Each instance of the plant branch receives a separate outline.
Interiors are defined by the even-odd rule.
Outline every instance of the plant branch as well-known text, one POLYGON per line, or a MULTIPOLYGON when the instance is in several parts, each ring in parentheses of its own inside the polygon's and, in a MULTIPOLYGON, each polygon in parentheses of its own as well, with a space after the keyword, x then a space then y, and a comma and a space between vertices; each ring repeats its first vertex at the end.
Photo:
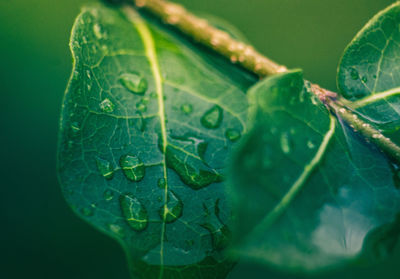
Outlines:
POLYGON ((263 77, 287 71, 287 67, 279 65, 258 52, 252 47, 234 39, 229 34, 214 27, 205 20, 198 17, 189 12, 182 6, 168 1, 158 0, 135 0, 136 7, 145 9, 163 20, 167 24, 171 25, 198 42, 211 48, 218 53, 231 60, 232 63, 236 63, 259 76, 263 77))
MULTIPOLYGON (((239 65, 262 78, 287 71, 286 67, 278 64, 263 55, 257 51, 251 46, 232 38, 229 34, 214 27, 205 20, 196 16, 189 12, 183 6, 164 0, 128 0, 134 2, 135 6, 140 9, 145 9, 168 24, 176 28, 186 35, 192 38, 198 42, 212 49, 232 62, 239 65)), ((359 117, 356 113, 349 109, 340 99, 337 94, 328 90, 322 88, 312 83, 312 90, 327 107, 338 116, 345 120, 352 128, 360 133, 367 139, 371 141, 381 148, 387 155, 398 162, 400 162, 400 147, 386 137, 379 131, 359 117)))

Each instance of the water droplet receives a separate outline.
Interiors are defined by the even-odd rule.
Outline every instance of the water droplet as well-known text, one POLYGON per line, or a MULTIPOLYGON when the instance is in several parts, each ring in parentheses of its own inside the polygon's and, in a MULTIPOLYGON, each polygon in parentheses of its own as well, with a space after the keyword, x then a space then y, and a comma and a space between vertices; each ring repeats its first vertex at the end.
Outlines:
POLYGON ((160 178, 159 180, 158 178, 157 184, 159 188, 164 189, 165 189, 166 185, 166 181, 165 178, 160 178))
POLYGON ((103 112, 110 113, 114 111, 114 104, 107 98, 103 100, 100 104, 100 108, 103 112))
POLYGON ((191 114, 193 110, 193 108, 191 104, 182 104, 180 108, 183 113, 187 115, 191 114))
POLYGON ((291 149, 290 144, 290 138, 288 133, 282 133, 280 138, 280 142, 281 148, 283 153, 287 154, 290 153, 291 149))
POLYGON ((136 104, 136 108, 141 112, 142 112, 142 113, 147 111, 148 98, 143 98, 136 104))
POLYGON ((76 133, 80 131, 79 123, 77 122, 73 122, 71 125, 71 129, 73 133, 76 133))
POLYGON ((205 127, 210 129, 214 129, 219 127, 222 121, 223 117, 223 112, 222 108, 216 105, 215 105, 204 114, 201 119, 201 124, 205 127))
POLYGON ((110 190, 106 190, 103 195, 104 195, 105 200, 107 201, 111 201, 114 197, 114 192, 110 190))
POLYGON ((135 94, 144 95, 148 87, 148 85, 147 80, 143 77, 139 75, 135 74, 124 74, 119 78, 120 82, 126 89, 135 94))
POLYGON ((184 183, 194 190, 198 190, 207 186, 215 182, 223 182, 223 177, 213 169, 207 166, 201 161, 194 159, 187 160, 189 159, 184 156, 181 158, 176 150, 169 145, 166 150, 166 156, 167 166, 175 171, 184 183))
POLYGON ((93 25, 93 31, 97 39, 99 39, 103 38, 104 34, 103 35, 102 27, 97 23, 93 25))
POLYGON ((361 80, 363 81, 361 82, 367 83, 368 81, 368 80, 367 76, 363 76, 361 80))
POLYGON ((94 211, 93 208, 87 207, 85 207, 81 209, 81 213, 85 216, 92 216, 94 215, 94 211))
POLYGON ((132 181, 137 182, 143 179, 145 175, 145 168, 144 164, 139 157, 132 155, 122 155, 120 159, 120 165, 125 175, 128 179, 132 181))
POLYGON ((234 142, 240 139, 241 135, 240 131, 236 129, 229 129, 227 130, 226 131, 225 136, 232 142, 234 142))
POLYGON ((359 78, 359 74, 357 70, 353 68, 350 70, 350 76, 352 80, 358 80, 359 78))
POLYGON ((108 226, 110 231, 115 234, 119 236, 120 237, 124 237, 125 235, 124 229, 119 225, 113 224, 109 224, 108 226))
POLYGON ((148 222, 148 216, 147 211, 141 202, 131 193, 128 193, 120 196, 120 204, 123 215, 126 221, 130 227, 136 231, 140 231, 144 230, 147 226, 148 222))
POLYGON ((163 206, 160 209, 159 213, 162 220, 165 220, 166 223, 171 223, 175 221, 179 218, 181 217, 183 210, 183 204, 181 200, 171 191, 168 194, 167 199, 167 203, 163 206))
POLYGON ((313 149, 315 148, 315 144, 310 140, 308 140, 307 143, 308 148, 313 149))
POLYGON ((108 180, 110 180, 113 178, 114 174, 114 168, 113 168, 111 163, 108 161, 97 157, 96 160, 97 168, 101 175, 108 180))
POLYGON ((212 243, 213 247, 217 250, 221 250, 225 248, 229 245, 232 235, 230 229, 225 225, 218 226, 218 227, 210 223, 206 223, 201 225, 201 226, 209 231, 212 239, 212 243))

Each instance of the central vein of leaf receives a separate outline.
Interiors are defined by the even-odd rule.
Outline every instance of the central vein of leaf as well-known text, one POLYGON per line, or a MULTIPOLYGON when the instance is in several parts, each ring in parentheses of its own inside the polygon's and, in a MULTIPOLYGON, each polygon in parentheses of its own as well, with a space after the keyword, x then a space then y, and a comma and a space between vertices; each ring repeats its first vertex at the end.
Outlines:
POLYGON ((168 185, 167 172, 166 157, 165 157, 167 146, 167 141, 166 122, 162 81, 161 71, 158 63, 157 54, 153 37, 147 25, 133 9, 129 7, 125 7, 125 11, 128 17, 133 23, 139 34, 143 42, 147 58, 149 62, 154 79, 158 101, 159 114, 161 129, 163 160, 163 172, 166 185, 165 184, 164 199, 164 212, 160 244, 160 268, 159 279, 163 278, 164 264, 164 240, 166 221, 166 215, 168 212, 167 204, 168 192, 168 185))

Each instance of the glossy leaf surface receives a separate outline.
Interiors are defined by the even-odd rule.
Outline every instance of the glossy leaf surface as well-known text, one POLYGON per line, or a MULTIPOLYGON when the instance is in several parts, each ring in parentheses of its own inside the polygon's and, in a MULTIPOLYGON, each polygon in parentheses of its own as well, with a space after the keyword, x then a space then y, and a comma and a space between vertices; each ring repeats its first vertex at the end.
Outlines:
POLYGON ((230 240, 229 221, 232 212, 225 196, 224 180, 226 160, 234 142, 226 133, 233 130, 240 135, 246 128, 247 101, 245 92, 254 79, 237 69, 230 69, 228 74, 226 62, 198 48, 159 26, 150 19, 146 21, 130 8, 120 10, 99 5, 85 8, 77 19, 72 33, 71 46, 75 64, 63 105, 59 151, 59 175, 65 197, 76 213, 95 227, 119 241, 127 253, 132 274, 138 278, 224 278, 233 265, 223 253, 230 240))
POLYGON ((250 91, 249 96, 252 106, 252 126, 235 156, 231 171, 231 181, 233 186, 236 208, 238 253, 249 258, 285 271, 298 272, 315 272, 346 265, 363 258, 371 258, 378 259, 389 253, 398 236, 398 232, 391 235, 382 231, 395 229, 396 217, 400 209, 400 193, 393 175, 390 164, 383 154, 330 113, 304 83, 301 71, 294 71, 287 74, 272 77, 254 86, 250 91))

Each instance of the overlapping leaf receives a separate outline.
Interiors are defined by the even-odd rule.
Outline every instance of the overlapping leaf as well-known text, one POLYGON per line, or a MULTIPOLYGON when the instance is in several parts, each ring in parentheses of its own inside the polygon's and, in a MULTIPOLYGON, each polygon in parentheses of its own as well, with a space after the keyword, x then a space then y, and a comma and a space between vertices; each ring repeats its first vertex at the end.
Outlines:
POLYGON ((273 77, 261 82, 251 89, 249 98, 254 107, 252 117, 253 126, 243 141, 234 159, 231 171, 231 183, 235 193, 234 198, 236 203, 238 247, 239 254, 286 271, 297 271, 314 272, 346 265, 361 258, 379 257, 389 253, 399 234, 386 232, 396 230, 397 215, 400 210, 400 192, 396 185, 389 163, 383 154, 330 113, 304 82, 300 70, 273 77))
POLYGON ((126 251, 133 274, 140 278, 224 278, 232 265, 222 252, 229 243, 230 231, 227 225, 230 218, 230 207, 227 202, 223 185, 225 161, 232 147, 246 128, 247 100, 244 93, 255 80, 238 70, 230 67, 228 72, 224 61, 206 53, 165 30, 150 20, 146 22, 131 9, 118 10, 99 5, 86 8, 77 19, 72 33, 71 46, 75 62, 73 73, 65 98, 63 106, 59 151, 59 173, 62 186, 67 201, 80 216, 95 227, 118 240, 126 251))
POLYGON ((392 132, 399 129, 400 125, 400 2, 397 2, 378 14, 366 25, 349 45, 345 52, 339 67, 338 80, 338 85, 343 96, 354 102, 349 104, 350 107, 357 111, 368 120, 386 132, 392 132))

